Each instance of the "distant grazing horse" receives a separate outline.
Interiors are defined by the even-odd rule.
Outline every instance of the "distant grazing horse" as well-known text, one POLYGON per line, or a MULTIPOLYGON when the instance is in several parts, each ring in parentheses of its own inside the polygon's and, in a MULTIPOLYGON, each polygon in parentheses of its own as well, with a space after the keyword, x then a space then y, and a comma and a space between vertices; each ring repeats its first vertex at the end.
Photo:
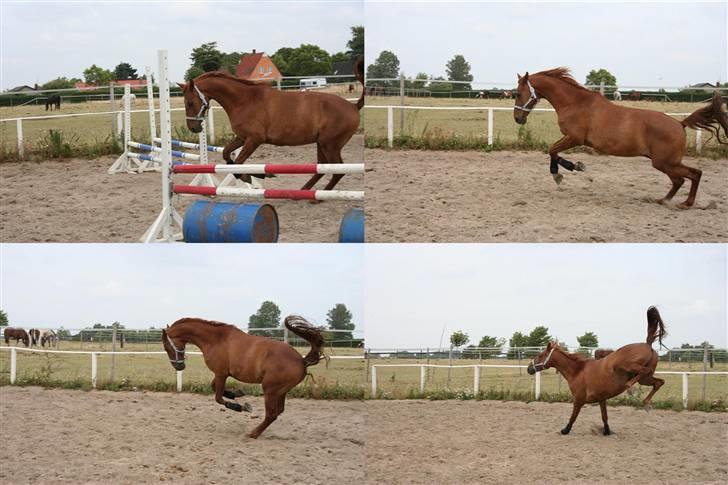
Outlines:
POLYGON ((629 100, 634 101, 639 101, 641 98, 641 93, 636 91, 631 91, 628 97, 629 100))
POLYGON ((61 106, 61 96, 57 94, 52 94, 47 97, 45 105, 45 110, 48 111, 49 109, 53 112, 54 106, 56 110, 60 110, 61 106))
POLYGON ((17 328, 9 327, 4 330, 4 336, 5 342, 8 346, 11 339, 14 339, 17 346, 18 341, 22 341, 27 348, 29 345, 29 336, 27 332, 21 328, 17 328))
POLYGON ((515 103, 514 118, 518 124, 525 124, 528 116, 541 98, 547 99, 557 112, 559 128, 564 136, 550 147, 550 171, 558 185, 564 177, 558 173, 559 164, 568 170, 584 171, 585 167, 581 162, 574 163, 562 158, 558 153, 580 145, 589 146, 604 154, 628 157, 643 156, 650 158, 654 167, 667 175, 671 179, 673 186, 664 198, 656 201, 661 204, 672 199, 687 178, 691 180, 689 196, 677 207, 688 208, 694 204, 702 172, 698 169, 686 166, 682 162, 686 145, 685 128, 703 128, 712 133, 721 144, 728 144, 721 139, 721 130, 728 136, 728 115, 723 108, 723 101, 717 90, 709 104, 697 110, 683 120, 679 121, 661 112, 626 107, 615 104, 604 97, 583 87, 572 78, 568 69, 563 67, 528 75, 518 76, 518 91, 515 103))
POLYGON ((614 352, 613 350, 609 349, 598 349, 594 351, 594 359, 597 360, 601 359, 614 352))
POLYGON ((46 343, 51 347, 56 345, 57 340, 57 336, 55 332, 51 329, 38 329, 39 333, 39 339, 41 346, 45 347, 46 343))
MULTIPOLYGON (((359 127, 360 119, 359 110, 364 106, 364 91, 355 105, 338 95, 316 92, 287 92, 274 89, 269 85, 243 80, 226 73, 217 71, 205 73, 183 85, 178 85, 183 89, 186 111, 187 127, 194 133, 202 132, 202 123, 209 108, 209 100, 216 100, 227 113, 236 138, 224 148, 223 157, 228 164, 243 164, 262 143, 280 146, 294 146, 317 143, 317 163, 343 163, 341 151, 359 127), (231 159, 231 151, 243 147, 235 159, 231 159)), ((358 58, 354 65, 355 77, 363 84, 363 58, 358 58)), ((314 174, 302 189, 309 190, 322 178, 324 174, 314 174)), ((332 190, 344 174, 334 174, 325 189, 332 190)), ((250 181, 250 176, 240 175, 241 180, 250 181)))
POLYGON ((616 90, 613 93, 613 97, 614 101, 620 101, 622 100, 622 96, 620 91, 616 90))
POLYGON ((322 348, 324 341, 321 331, 299 316, 287 316, 284 322, 286 328, 309 343, 312 348, 304 358, 292 347, 286 343, 248 334, 231 325, 195 318, 182 318, 162 331, 162 343, 173 367, 178 371, 185 369, 185 346, 189 343, 197 346, 203 354, 206 365, 215 375, 212 385, 216 402, 234 411, 251 411, 247 402, 245 408, 237 403, 224 400, 238 398, 243 394, 225 389, 226 378, 231 377, 243 382, 262 384, 265 404, 265 419, 248 435, 256 439, 284 410, 286 394, 307 376, 307 368, 318 363, 323 355, 322 348))
POLYGON ((570 354, 561 350, 557 344, 550 342, 544 351, 529 364, 527 371, 531 375, 548 368, 555 368, 567 381, 573 397, 573 411, 568 424, 560 432, 565 435, 569 433, 584 403, 599 403, 604 426, 603 435, 610 435, 607 415, 606 400, 629 390, 636 382, 653 388, 643 401, 644 408, 649 409, 652 397, 665 381, 653 376, 658 362, 658 353, 652 349, 652 344, 656 339, 662 346, 662 339, 667 335, 665 327, 658 310, 651 306, 647 311, 648 325, 646 343, 635 343, 624 346, 598 360, 585 357, 580 354, 570 354))
POLYGON ((512 99, 513 95, 512 91, 508 90, 506 90, 502 92, 502 98, 500 99, 512 99))
MULTIPOLYGON (((133 107, 135 106, 136 96, 135 94, 131 93, 130 94, 129 100, 130 102, 130 106, 133 107)), ((120 102, 120 106, 122 109, 125 105, 126 99, 126 94, 120 98, 119 104, 120 102)))
POLYGON ((33 345, 38 345, 40 337, 40 330, 35 328, 31 328, 28 332, 30 339, 30 347, 35 346, 33 345))

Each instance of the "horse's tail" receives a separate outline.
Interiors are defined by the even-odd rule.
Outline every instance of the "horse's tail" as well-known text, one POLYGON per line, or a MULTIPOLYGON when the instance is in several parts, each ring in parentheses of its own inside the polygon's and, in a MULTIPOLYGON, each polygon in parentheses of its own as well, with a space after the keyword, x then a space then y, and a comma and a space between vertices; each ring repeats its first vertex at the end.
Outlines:
POLYGON ((315 365, 319 362, 324 354, 322 350, 324 343, 324 339, 320 329, 312 325, 301 316, 291 315, 285 318, 284 323, 285 327, 292 332, 305 340, 311 345, 311 349, 306 356, 303 357, 304 366, 307 367, 315 365))
POLYGON ((724 134, 728 137, 728 113, 723 108, 723 99, 716 89, 709 104, 697 110, 681 121, 683 126, 695 129, 700 128, 707 130, 722 144, 728 144, 728 141, 721 140, 721 127, 724 134))
POLYGON ((647 334, 646 343, 651 345, 657 339, 661 347, 662 345, 662 340, 668 335, 663 321, 657 308, 653 306, 650 306, 647 311, 648 329, 647 334))
POLYGON ((365 94, 364 71, 364 61, 363 56, 358 56, 354 63, 353 69, 356 78, 362 85, 362 93, 356 104, 358 111, 364 106, 365 100, 365 94))

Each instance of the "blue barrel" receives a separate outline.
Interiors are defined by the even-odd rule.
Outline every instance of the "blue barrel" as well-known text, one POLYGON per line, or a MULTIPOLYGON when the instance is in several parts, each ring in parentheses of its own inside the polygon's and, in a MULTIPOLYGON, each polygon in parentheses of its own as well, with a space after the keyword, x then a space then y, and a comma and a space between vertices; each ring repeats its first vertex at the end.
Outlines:
POLYGON ((215 243, 232 242, 236 243, 251 242, 257 243, 264 242, 277 242, 279 231, 278 217, 274 207, 268 204, 253 204, 199 200, 191 205, 186 211, 183 222, 183 234, 185 242, 199 243, 204 242, 215 243))
POLYGON ((365 240, 365 220, 364 209, 360 208, 352 208, 344 216, 341 223, 339 233, 339 242, 344 243, 363 243, 365 240))

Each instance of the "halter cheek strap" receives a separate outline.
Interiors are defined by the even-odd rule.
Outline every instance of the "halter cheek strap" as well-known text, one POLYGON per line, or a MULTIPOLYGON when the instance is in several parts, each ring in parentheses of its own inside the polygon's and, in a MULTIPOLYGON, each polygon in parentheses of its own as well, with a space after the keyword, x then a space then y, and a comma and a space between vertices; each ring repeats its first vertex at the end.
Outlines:
POLYGON ((527 80, 526 83, 528 87, 530 92, 530 96, 527 102, 520 106, 515 104, 515 109, 521 110, 525 112, 530 112, 533 108, 528 106, 535 105, 539 98, 537 97, 536 93, 529 80, 527 80))
POLYGON ((175 352, 175 359, 170 359, 170 362, 178 364, 179 363, 184 363, 185 355, 185 350, 179 350, 176 346, 173 341, 169 336, 170 335, 166 335, 168 343, 169 343, 172 348, 175 352), (180 356, 181 354, 181 358, 180 360, 180 356))
POLYGON ((541 363, 535 363, 535 359, 532 359, 531 364, 533 368, 537 371, 546 369, 546 365, 547 365, 555 349, 555 347, 553 347, 547 356, 545 360, 541 363))
POLYGON ((186 116, 186 120, 204 121, 205 114, 209 108, 209 103, 204 95, 197 86, 195 83, 193 86, 202 104, 198 113, 195 117, 186 116))

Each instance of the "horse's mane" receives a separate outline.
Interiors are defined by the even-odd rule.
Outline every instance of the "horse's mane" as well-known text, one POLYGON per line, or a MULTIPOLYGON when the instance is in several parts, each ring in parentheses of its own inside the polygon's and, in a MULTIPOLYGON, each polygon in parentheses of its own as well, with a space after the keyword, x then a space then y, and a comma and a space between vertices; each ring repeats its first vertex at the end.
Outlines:
POLYGON ((573 77, 569 68, 565 67, 560 67, 535 73, 532 75, 540 75, 549 77, 560 80, 570 85, 589 92, 593 92, 588 89, 576 81, 573 77))
POLYGON ((178 320, 173 323, 170 327, 177 324, 190 323, 200 323, 212 326, 219 327, 225 327, 238 328, 233 325, 221 322, 208 320, 197 318, 190 317, 186 317, 178 320))
POLYGON ((592 360, 591 357, 588 357, 580 353, 570 353, 565 351, 559 346, 557 346, 558 350, 560 350, 563 355, 573 361, 581 363, 591 360, 592 360))
POLYGON ((245 85, 252 86, 258 86, 271 87, 264 81, 255 81, 245 80, 232 75, 226 72, 222 71, 214 71, 210 72, 206 72, 195 78, 195 82, 196 81, 209 78, 221 78, 237 82, 245 85))

